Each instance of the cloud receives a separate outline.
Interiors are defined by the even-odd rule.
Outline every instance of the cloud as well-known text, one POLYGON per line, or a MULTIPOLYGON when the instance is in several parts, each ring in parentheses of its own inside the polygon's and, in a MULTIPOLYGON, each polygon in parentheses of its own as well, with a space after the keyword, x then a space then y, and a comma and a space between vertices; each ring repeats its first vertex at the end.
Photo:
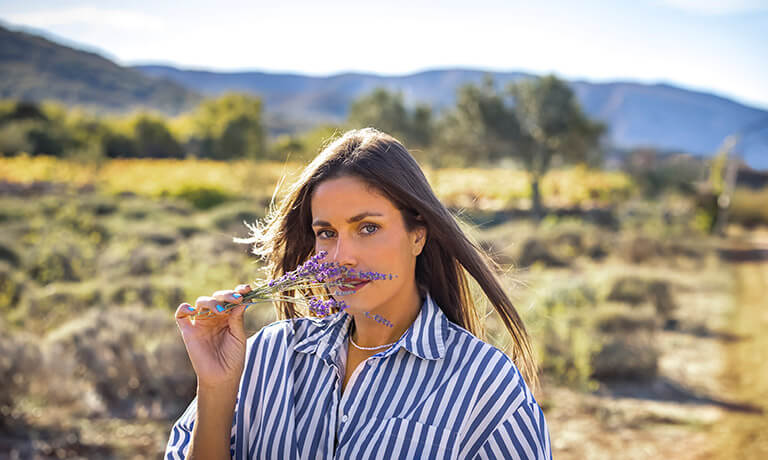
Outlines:
POLYGON ((660 0, 663 4, 678 9, 694 13, 708 15, 722 15, 768 11, 768 3, 763 0, 730 0, 726 1, 720 0, 660 0))
POLYGON ((94 7, 76 7, 67 9, 47 10, 10 14, 5 17, 9 22, 43 29, 47 28, 65 26, 96 26, 127 31, 142 31, 161 30, 165 22, 160 18, 143 13, 129 10, 109 9, 94 7))

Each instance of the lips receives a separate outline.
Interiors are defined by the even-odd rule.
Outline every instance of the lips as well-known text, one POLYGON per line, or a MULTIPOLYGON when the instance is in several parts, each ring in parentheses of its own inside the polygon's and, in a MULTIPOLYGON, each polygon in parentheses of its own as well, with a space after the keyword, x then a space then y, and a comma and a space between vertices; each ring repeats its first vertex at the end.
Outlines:
POLYGON ((339 290, 346 292, 350 291, 354 291, 359 289, 370 282, 370 280, 365 280, 353 278, 351 279, 345 279, 341 281, 346 285, 338 286, 339 290))

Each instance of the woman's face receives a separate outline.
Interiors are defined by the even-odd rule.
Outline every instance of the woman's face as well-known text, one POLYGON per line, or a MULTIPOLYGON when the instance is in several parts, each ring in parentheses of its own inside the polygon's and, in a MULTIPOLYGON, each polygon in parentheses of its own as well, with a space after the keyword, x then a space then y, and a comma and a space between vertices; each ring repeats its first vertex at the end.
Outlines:
POLYGON ((311 200, 312 228, 315 238, 315 252, 327 251, 328 255, 324 261, 333 261, 360 272, 372 271, 387 274, 398 275, 392 279, 371 281, 359 285, 338 298, 349 305, 349 312, 377 312, 386 318, 386 312, 402 304, 402 300, 409 299, 415 288, 415 269, 416 259, 426 240, 426 232, 423 227, 407 232, 401 213, 388 198, 358 178, 349 175, 324 181, 316 186, 311 200))

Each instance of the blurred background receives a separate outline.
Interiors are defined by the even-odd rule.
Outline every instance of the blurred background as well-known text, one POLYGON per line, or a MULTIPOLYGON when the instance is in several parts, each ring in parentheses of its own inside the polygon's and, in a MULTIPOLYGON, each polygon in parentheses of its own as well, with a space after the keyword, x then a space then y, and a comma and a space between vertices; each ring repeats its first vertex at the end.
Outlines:
MULTIPOLYGON (((401 139, 421 164, 436 192, 478 244, 500 264, 503 280, 530 330, 541 369, 542 387, 535 393, 548 419, 555 459, 768 458, 768 301, 768 4, 760 1, 654 0, 643 2, 457 2, 395 1, 377 5, 342 1, 314 2, 116 2, 30 0, 0 5, 0 458, 156 458, 162 455, 171 424, 195 395, 195 378, 172 317, 177 304, 262 277, 261 265, 231 238, 248 234, 244 223, 263 217, 274 192, 278 198, 303 166, 335 135, 353 127, 374 126, 401 139)), ((487 340, 502 349, 510 340, 496 315, 488 309, 487 340)), ((276 319, 271 305, 246 312, 251 334, 276 319)))

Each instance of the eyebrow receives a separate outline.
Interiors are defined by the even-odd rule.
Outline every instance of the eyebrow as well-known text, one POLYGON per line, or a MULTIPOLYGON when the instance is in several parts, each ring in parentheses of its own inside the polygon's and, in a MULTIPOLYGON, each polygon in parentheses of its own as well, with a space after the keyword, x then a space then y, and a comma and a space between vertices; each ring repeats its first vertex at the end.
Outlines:
MULTIPOLYGON (((366 211, 361 213, 347 219, 347 223, 352 223, 357 222, 367 217, 374 216, 383 216, 383 214, 369 211, 366 211)), ((313 227, 322 226, 332 226, 329 222, 321 220, 315 220, 312 224, 313 227)))

